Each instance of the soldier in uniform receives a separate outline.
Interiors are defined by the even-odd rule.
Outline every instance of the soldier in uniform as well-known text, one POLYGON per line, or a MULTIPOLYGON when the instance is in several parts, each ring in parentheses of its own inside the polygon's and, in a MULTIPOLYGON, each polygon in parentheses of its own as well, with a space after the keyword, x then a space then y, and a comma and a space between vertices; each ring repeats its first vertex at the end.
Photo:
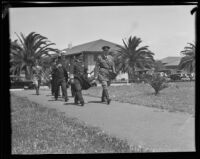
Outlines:
POLYGON ((82 62, 82 60, 75 57, 74 56, 73 65, 73 74, 74 76, 72 84, 72 91, 74 95, 74 103, 77 104, 78 104, 79 101, 82 107, 83 105, 84 107, 84 100, 82 94, 81 76, 83 71, 82 62))
POLYGON ((57 100, 58 96, 59 86, 61 86, 63 95, 66 102, 70 99, 68 99, 67 91, 67 87, 66 87, 68 79, 68 74, 66 69, 62 63, 61 60, 61 56, 59 56, 58 59, 57 64, 55 70, 55 100, 57 100))
POLYGON ((103 102, 107 102, 107 104, 110 104, 111 100, 109 97, 108 88, 108 86, 110 86, 112 80, 116 77, 116 73, 115 70, 113 57, 110 54, 109 56, 109 51, 110 47, 108 46, 102 46, 103 54, 99 56, 98 56, 96 64, 94 73, 96 74, 94 76, 96 81, 97 78, 102 85, 103 90, 102 93, 101 101, 103 102))
POLYGON ((42 71, 42 67, 38 65, 40 64, 39 63, 37 59, 35 65, 33 68, 33 80, 35 85, 36 95, 39 95, 39 90, 41 82, 42 71))
POLYGON ((88 76, 84 74, 86 69, 85 68, 83 65, 83 62, 81 58, 76 58, 74 57, 73 67, 73 71, 74 77, 72 85, 71 83, 72 91, 73 93, 74 91, 74 100, 75 104, 78 104, 79 101, 81 105, 84 106, 84 100, 82 94, 82 89, 85 90, 90 88, 91 86, 89 81, 87 77, 85 76, 88 76))

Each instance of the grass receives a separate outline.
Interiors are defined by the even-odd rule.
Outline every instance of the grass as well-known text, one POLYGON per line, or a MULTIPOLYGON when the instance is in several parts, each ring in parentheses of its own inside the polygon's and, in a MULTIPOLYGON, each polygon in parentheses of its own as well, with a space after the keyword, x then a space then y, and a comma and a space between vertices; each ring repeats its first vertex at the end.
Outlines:
MULTIPOLYGON (((179 112, 183 112, 191 114, 194 114, 195 108, 195 83, 193 82, 178 82, 176 83, 169 83, 169 87, 163 90, 156 96, 154 95, 154 91, 152 87, 150 85, 141 83, 139 84, 134 83, 130 85, 116 86, 112 86, 109 88, 109 92, 111 99, 122 102, 130 103, 135 104, 142 105, 150 107, 154 107, 164 109, 166 109, 172 112, 178 111, 179 112)), ((84 94, 92 96, 101 97, 101 93, 102 89, 101 87, 94 87, 90 89, 83 92, 84 94)))
POLYGON ((132 146, 127 143, 127 141, 119 139, 115 137, 110 136, 105 133, 98 128, 94 127, 90 127, 74 118, 67 117, 62 113, 57 112, 56 109, 51 109, 43 107, 35 103, 31 102, 26 98, 18 97, 12 94, 11 95, 11 106, 12 128, 12 154, 70 154, 93 153, 118 153, 141 152, 149 152, 150 150, 146 148, 139 146, 132 146))

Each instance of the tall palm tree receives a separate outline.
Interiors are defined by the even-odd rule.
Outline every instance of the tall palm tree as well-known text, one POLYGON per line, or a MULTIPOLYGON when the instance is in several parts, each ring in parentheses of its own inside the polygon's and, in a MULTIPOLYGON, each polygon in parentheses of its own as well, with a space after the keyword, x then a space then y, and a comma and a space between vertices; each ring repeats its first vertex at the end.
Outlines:
POLYGON ((58 52, 58 50, 50 47, 52 45, 54 45, 54 43, 52 43, 45 37, 41 35, 34 32, 31 32, 31 33, 26 36, 24 36, 21 32, 20 37, 17 33, 18 40, 13 42, 11 42, 10 53, 11 70, 12 72, 20 74, 21 71, 25 71, 25 75, 26 79, 31 79, 32 75, 32 68, 35 64, 37 58, 38 60, 45 55, 47 55, 48 56, 50 52, 58 52))
POLYGON ((153 57, 154 53, 152 53, 149 49, 148 51, 148 46, 139 47, 139 44, 143 41, 139 38, 135 37, 129 37, 127 44, 123 39, 123 42, 124 46, 118 46, 119 48, 117 55, 115 56, 116 66, 117 72, 122 71, 122 73, 123 73, 127 72, 130 79, 131 78, 132 78, 135 72, 136 68, 144 69, 147 68, 152 68, 154 64, 154 60, 155 61, 153 57))
POLYGON ((191 43, 187 43, 190 45, 188 46, 186 46, 182 52, 181 50, 181 54, 185 56, 183 57, 182 58, 179 64, 179 69, 189 71, 191 74, 191 72, 195 72, 195 45, 191 43))
POLYGON ((55 55, 53 55, 49 57, 42 57, 39 62, 40 66, 42 66, 42 76, 44 80, 44 82, 49 82, 50 78, 51 71, 52 73, 51 67, 56 57, 57 59, 57 56, 55 55))

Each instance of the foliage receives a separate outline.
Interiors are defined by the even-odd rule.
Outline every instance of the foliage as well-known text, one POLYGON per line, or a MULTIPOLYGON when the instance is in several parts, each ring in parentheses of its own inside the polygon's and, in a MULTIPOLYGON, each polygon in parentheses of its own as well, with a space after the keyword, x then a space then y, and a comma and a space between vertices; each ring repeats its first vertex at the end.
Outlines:
POLYGON ((181 69, 191 72, 195 72, 195 50, 196 48, 194 44, 190 43, 189 44, 188 42, 189 46, 185 47, 183 51, 181 51, 181 54, 185 56, 183 57, 182 58, 179 64, 179 69, 181 69))
POLYGON ((44 57, 40 59, 40 66, 42 66, 42 73, 43 85, 48 85, 49 87, 50 83, 50 76, 52 71, 51 67, 56 57, 57 56, 52 56, 50 57, 44 57))
POLYGON ((162 78, 159 74, 153 74, 151 77, 147 78, 147 81, 152 87, 155 91, 155 95, 159 94, 160 91, 168 87, 167 82, 166 84, 166 80, 163 76, 162 78))
POLYGON ((10 55, 11 71, 14 74, 19 74, 22 72, 20 71, 25 71, 26 80, 27 79, 31 79, 32 77, 32 67, 34 66, 37 59, 39 60, 46 55, 47 56, 49 56, 49 53, 52 52, 56 53, 59 51, 56 49, 54 49, 49 46, 54 45, 54 43, 50 43, 47 38, 41 35, 34 32, 32 32, 26 36, 25 36, 21 33, 20 35, 22 36, 17 35, 18 39, 13 42, 11 41, 10 51, 10 55))
POLYGON ((154 64, 154 68, 155 70, 153 71, 157 72, 161 70, 165 69, 165 67, 163 63, 161 62, 163 61, 157 60, 156 60, 154 64))
POLYGON ((139 38, 135 37, 129 37, 128 41, 126 43, 123 39, 123 42, 124 46, 118 46, 119 48, 118 52, 115 57, 116 64, 116 68, 118 71, 127 72, 129 75, 129 77, 132 77, 134 73, 136 68, 144 69, 145 68, 152 68, 154 61, 153 55, 154 55, 148 48, 148 46, 145 46, 138 48, 140 43, 143 41, 139 38))
POLYGON ((148 83, 150 79, 151 81, 152 79, 152 75, 150 74, 144 74, 140 76, 141 81, 145 81, 143 82, 148 83))

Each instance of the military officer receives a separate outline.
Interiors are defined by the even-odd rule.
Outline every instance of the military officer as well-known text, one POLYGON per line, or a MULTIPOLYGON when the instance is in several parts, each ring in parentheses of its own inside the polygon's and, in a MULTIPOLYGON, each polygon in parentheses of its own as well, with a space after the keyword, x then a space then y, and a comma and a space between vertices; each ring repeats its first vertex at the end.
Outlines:
POLYGON ((103 46, 102 48, 103 52, 102 55, 98 56, 97 61, 95 67, 95 72, 94 70, 95 75, 94 76, 96 80, 98 79, 101 84, 103 89, 102 94, 101 101, 104 102, 106 101, 108 105, 109 103, 110 105, 111 99, 109 98, 108 87, 109 85, 110 87, 111 82, 116 76, 115 68, 113 59, 111 55, 109 55, 109 51, 110 47, 108 46, 103 46))
POLYGON ((67 91, 67 87, 66 87, 68 79, 68 74, 66 69, 62 63, 61 60, 61 54, 58 58, 57 64, 55 70, 55 100, 57 100, 58 96, 59 87, 61 86, 63 95, 66 102, 67 101, 69 100, 68 98, 67 91))

